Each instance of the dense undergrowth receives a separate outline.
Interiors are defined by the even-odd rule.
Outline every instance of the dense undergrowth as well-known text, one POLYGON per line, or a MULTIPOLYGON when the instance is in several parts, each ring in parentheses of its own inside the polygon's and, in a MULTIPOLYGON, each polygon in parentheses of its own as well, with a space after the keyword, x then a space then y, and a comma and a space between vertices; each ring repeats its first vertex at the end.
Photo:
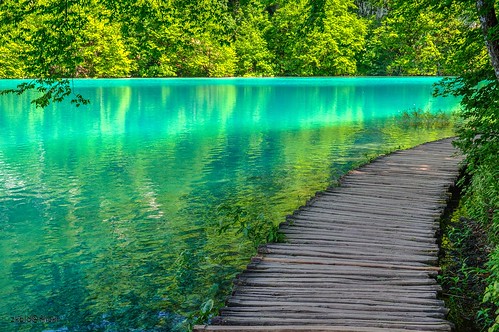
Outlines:
POLYGON ((498 209, 499 188, 497 179, 499 166, 495 163, 489 163, 482 166, 461 180, 461 185, 463 189, 461 200, 457 209, 445 224, 442 245, 445 252, 441 262, 443 272, 439 279, 443 289, 443 296, 450 311, 449 318, 456 326, 456 331, 499 331, 498 309, 499 305, 499 259, 498 232, 499 228, 498 209))
MULTIPOLYGON (((486 287, 483 292, 482 297, 483 307, 477 310, 475 319, 479 320, 483 318, 487 320, 485 326, 490 326, 489 331, 499 331, 499 311, 491 309, 499 307, 499 212, 499 166, 497 162, 486 162, 474 170, 469 184, 466 188, 462 203, 463 207, 463 214, 474 221, 467 223, 465 228, 466 232, 480 233, 483 238, 477 245, 487 253, 488 259, 480 269, 482 271, 475 271, 485 276, 486 287)), ((467 252, 468 256, 473 256, 473 250, 467 252)))
POLYGON ((488 273, 486 263, 492 248, 491 247, 486 233, 483 229, 475 220, 462 217, 468 213, 462 203, 451 215, 445 217, 443 224, 444 233, 442 237, 442 254, 440 262, 442 273, 438 278, 443 289, 442 297, 450 310, 448 319, 455 324, 455 331, 486 331, 494 323, 494 313, 496 309, 494 305, 483 301, 483 295, 486 289, 488 273))
MULTIPOLYGON (((495 78, 487 82, 476 75, 468 79, 464 78, 459 82, 466 83, 456 91, 464 96, 462 103, 463 109, 461 116, 463 120, 457 131, 459 137, 456 144, 466 156, 466 171, 469 178, 469 182, 464 189, 464 195, 462 204, 465 210, 465 217, 475 220, 478 227, 482 230, 486 237, 486 241, 491 248, 485 268, 487 286, 483 295, 482 301, 497 307, 499 303, 499 157, 499 109, 496 105, 499 98, 499 81, 495 78)), ((499 310, 490 314, 494 321, 488 331, 499 331, 499 310)))
POLYGON ((460 121, 456 131, 458 138, 455 143, 465 156, 465 176, 460 184, 463 188, 460 208, 448 233, 454 255, 454 269, 449 276, 444 274, 445 281, 452 291, 451 302, 456 302, 457 310, 454 315, 458 328, 466 319, 476 325, 478 330, 491 332, 499 330, 499 290, 499 120, 499 109, 497 105, 499 98, 499 82, 488 65, 460 77, 446 80, 436 92, 442 95, 450 94, 462 97, 462 109, 459 114, 460 121), (464 305, 468 298, 475 298, 474 304, 464 305), (463 305, 468 309, 459 308, 463 305))

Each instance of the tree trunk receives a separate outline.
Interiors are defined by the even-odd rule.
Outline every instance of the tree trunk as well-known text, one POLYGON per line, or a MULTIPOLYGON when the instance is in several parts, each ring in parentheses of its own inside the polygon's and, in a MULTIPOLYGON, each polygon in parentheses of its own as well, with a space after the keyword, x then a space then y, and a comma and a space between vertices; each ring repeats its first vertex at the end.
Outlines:
POLYGON ((476 4, 479 18, 490 58, 493 67, 495 72, 496 78, 499 79, 499 23, 497 18, 495 9, 494 4, 495 0, 476 0, 476 4))

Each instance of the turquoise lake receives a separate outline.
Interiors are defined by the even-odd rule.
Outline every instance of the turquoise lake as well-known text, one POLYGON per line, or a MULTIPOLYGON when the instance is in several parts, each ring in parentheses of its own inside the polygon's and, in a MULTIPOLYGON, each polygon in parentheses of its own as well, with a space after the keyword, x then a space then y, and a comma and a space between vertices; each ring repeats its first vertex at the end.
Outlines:
MULTIPOLYGON (((270 224, 277 225, 317 191, 325 188, 366 157, 399 147, 404 148, 452 135, 452 129, 413 128, 402 124, 396 117, 403 112, 417 109, 450 112, 458 109, 458 100, 451 98, 432 98, 433 85, 439 78, 275 78, 271 79, 152 79, 74 80, 75 90, 91 100, 91 104, 77 108, 65 102, 38 110, 29 103, 31 96, 0 95, 0 286, 0 331, 185 331, 197 313, 222 305, 235 275, 248 264, 260 231, 270 224)), ((20 81, 0 80, 0 89, 14 86, 20 81)))

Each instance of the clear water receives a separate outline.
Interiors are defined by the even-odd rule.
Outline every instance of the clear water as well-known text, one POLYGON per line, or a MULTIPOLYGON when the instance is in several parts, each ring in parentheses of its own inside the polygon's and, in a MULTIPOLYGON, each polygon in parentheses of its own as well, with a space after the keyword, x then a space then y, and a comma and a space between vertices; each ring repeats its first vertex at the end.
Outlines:
MULTIPOLYGON (((220 306, 235 274, 246 265, 255 246, 245 233, 251 220, 279 223, 318 190, 322 190, 366 155, 397 147, 405 147, 451 135, 450 130, 428 130, 399 127, 392 117, 402 111, 417 108, 449 112, 458 107, 456 99, 431 98, 432 85, 438 78, 318 78, 312 79, 181 79, 79 80, 74 82, 77 92, 91 99, 91 106, 78 108, 63 103, 41 110, 29 105, 29 97, 0 96, 0 331, 159 331, 184 330, 189 317, 212 299, 220 306), (219 227, 235 220, 245 225, 220 233, 219 227), (24 320, 37 315, 37 322, 10 322, 22 316, 24 320)), ((0 88, 12 87, 18 81, 0 81, 0 88)))

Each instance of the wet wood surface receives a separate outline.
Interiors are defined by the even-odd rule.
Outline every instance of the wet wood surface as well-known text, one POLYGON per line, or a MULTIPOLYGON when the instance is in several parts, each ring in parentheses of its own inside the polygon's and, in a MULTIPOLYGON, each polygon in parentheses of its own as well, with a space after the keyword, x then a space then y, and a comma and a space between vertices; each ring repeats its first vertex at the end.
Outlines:
POLYGON ((319 193, 304 206, 297 210, 280 228, 285 236, 285 243, 268 244, 259 248, 259 253, 234 282, 234 291, 217 317, 208 326, 195 326, 194 331, 336 331, 340 332, 359 331, 450 331, 452 326, 446 319, 447 310, 438 296, 440 288, 436 280, 439 269, 437 265, 439 247, 436 238, 439 227, 439 220, 449 200, 449 188, 454 185, 459 173, 459 163, 462 159, 452 145, 451 138, 421 145, 412 149, 396 152, 380 158, 349 173, 341 179, 340 185, 319 193))

